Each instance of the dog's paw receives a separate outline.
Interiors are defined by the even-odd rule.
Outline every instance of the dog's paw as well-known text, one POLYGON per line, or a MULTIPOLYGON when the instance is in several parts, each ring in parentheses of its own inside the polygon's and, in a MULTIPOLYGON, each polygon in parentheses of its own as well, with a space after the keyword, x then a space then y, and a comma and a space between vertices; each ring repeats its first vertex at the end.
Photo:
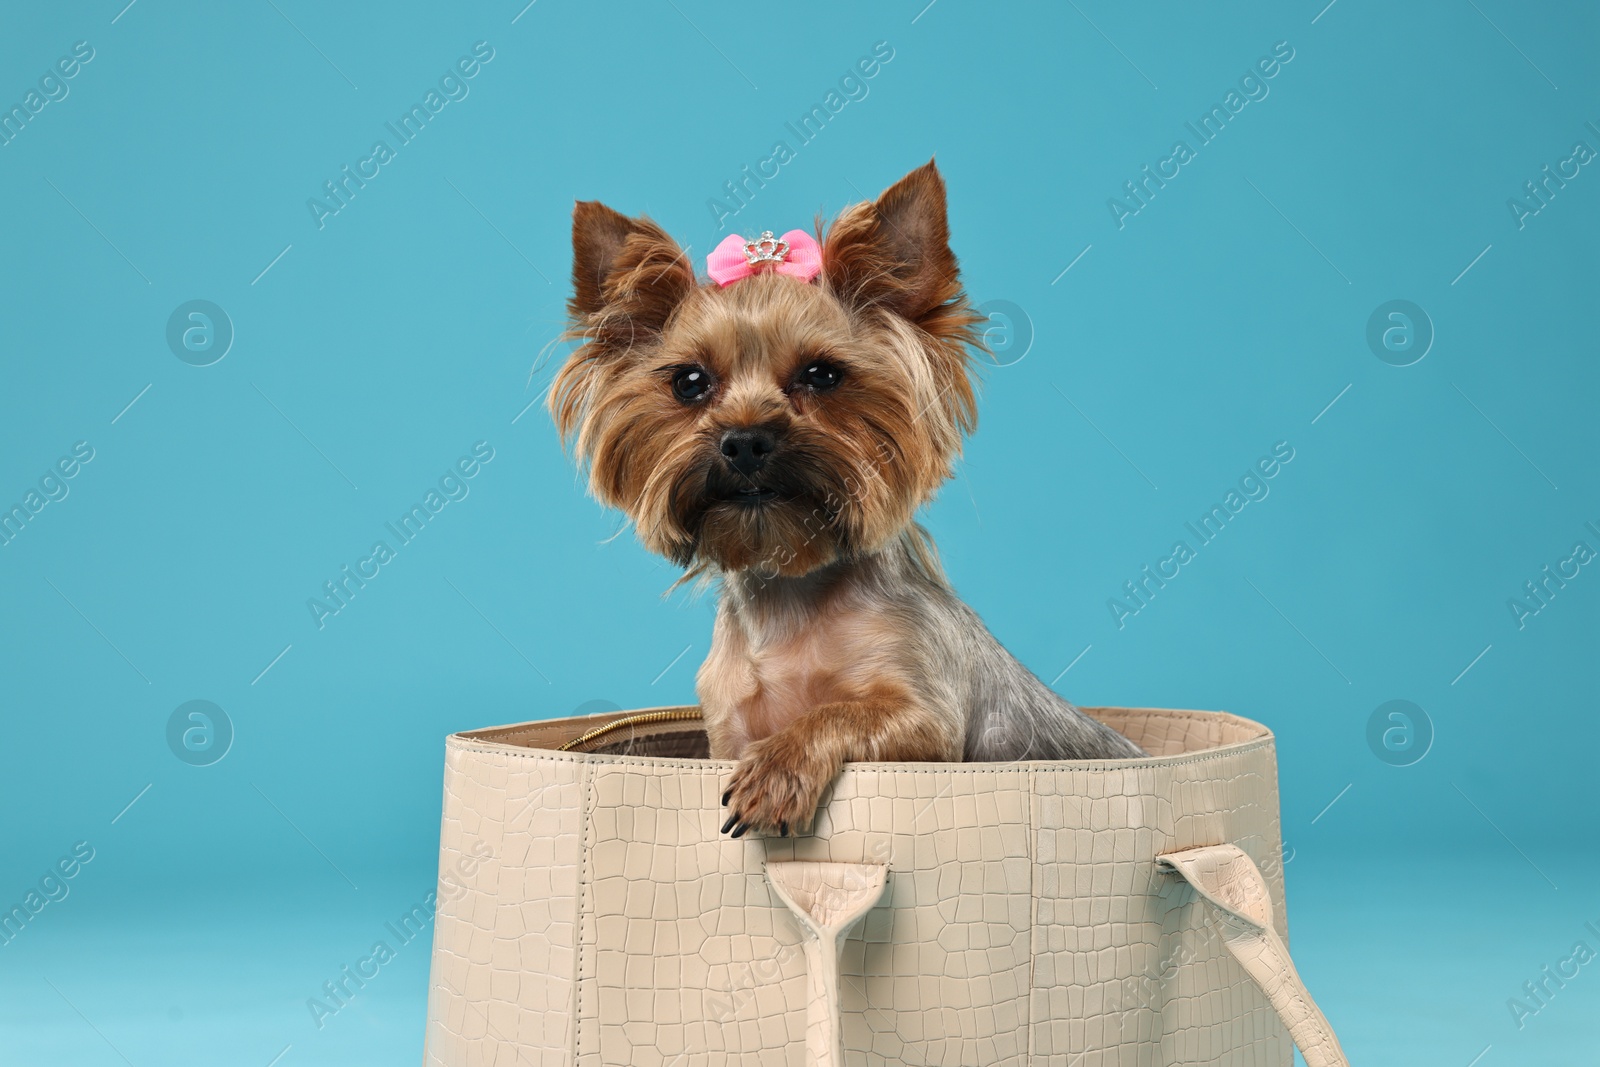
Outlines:
POLYGON ((730 815, 720 831, 738 838, 751 828, 778 837, 808 830, 822 795, 840 768, 816 753, 816 746, 785 731, 752 744, 734 771, 722 800, 730 815))

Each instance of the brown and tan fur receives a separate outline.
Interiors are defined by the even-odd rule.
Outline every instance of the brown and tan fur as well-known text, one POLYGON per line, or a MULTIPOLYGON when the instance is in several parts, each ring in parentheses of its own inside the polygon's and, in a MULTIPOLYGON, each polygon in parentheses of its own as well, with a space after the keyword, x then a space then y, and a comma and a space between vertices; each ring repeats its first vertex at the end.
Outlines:
POLYGON ((556 424, 589 469, 593 494, 630 516, 644 545, 722 587, 712 648, 696 679, 714 757, 740 759, 725 797, 734 837, 751 827, 783 834, 808 827, 824 790, 846 761, 1130 757, 1140 750, 1059 699, 1007 654, 944 581, 931 541, 913 517, 948 477, 976 415, 969 354, 982 343, 949 246, 943 180, 930 161, 871 202, 850 206, 822 233, 823 273, 812 285, 766 270, 725 287, 699 282, 682 249, 650 219, 625 217, 594 201, 575 206, 572 335, 585 342, 558 372, 549 397, 556 424), (677 393, 683 375, 710 385, 690 400, 677 393), (753 433, 761 443, 731 446, 732 436, 753 433))

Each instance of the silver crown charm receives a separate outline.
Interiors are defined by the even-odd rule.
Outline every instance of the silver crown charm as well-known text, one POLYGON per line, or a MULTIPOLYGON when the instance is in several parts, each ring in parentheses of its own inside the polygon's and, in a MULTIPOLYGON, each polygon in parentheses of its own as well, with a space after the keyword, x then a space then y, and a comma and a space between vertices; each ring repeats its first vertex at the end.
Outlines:
POLYGON ((744 254, 749 265, 754 266, 764 263, 781 263, 786 260, 790 247, 787 242, 775 237, 772 231, 763 231, 757 240, 745 242, 744 254))

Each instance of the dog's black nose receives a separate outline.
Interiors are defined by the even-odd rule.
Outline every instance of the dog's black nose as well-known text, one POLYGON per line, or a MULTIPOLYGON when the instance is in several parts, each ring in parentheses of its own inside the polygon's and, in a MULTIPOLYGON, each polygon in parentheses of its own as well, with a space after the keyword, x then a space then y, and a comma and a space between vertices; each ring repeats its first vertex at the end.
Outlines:
POLYGON ((721 439, 720 449, 730 466, 741 475, 750 476, 762 469, 776 445, 776 438, 768 431, 757 428, 746 428, 727 431, 721 439))

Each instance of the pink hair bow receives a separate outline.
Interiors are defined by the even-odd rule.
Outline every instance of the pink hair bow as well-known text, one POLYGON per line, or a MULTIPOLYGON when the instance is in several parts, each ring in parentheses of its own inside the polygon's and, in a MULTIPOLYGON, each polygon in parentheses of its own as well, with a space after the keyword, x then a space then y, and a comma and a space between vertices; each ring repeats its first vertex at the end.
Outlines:
POLYGON ((737 234, 729 235, 708 255, 706 263, 708 276, 720 286, 754 275, 758 270, 768 265, 778 273, 809 282, 819 274, 822 266, 820 246, 812 236, 801 230, 792 230, 777 238, 769 231, 764 231, 758 239, 749 241, 737 234))

